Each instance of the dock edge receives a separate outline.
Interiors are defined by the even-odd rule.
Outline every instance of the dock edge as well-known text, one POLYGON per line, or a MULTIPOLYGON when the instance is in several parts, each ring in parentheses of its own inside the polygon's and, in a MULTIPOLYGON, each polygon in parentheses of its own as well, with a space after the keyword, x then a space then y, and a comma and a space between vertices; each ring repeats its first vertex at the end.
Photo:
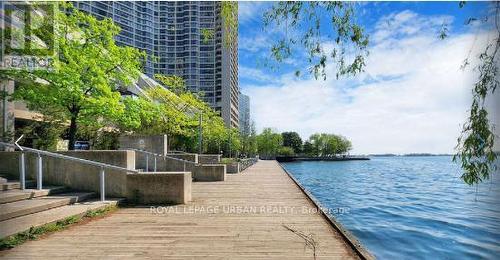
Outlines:
POLYGON ((340 224, 336 219, 325 212, 320 202, 315 199, 313 195, 306 190, 298 181, 294 176, 285 169, 281 163, 277 162, 278 164, 283 170, 293 181, 306 196, 315 206, 321 214, 335 230, 339 232, 343 238, 347 241, 348 244, 353 250, 361 259, 368 260, 374 260, 376 259, 361 243, 357 238, 340 224))

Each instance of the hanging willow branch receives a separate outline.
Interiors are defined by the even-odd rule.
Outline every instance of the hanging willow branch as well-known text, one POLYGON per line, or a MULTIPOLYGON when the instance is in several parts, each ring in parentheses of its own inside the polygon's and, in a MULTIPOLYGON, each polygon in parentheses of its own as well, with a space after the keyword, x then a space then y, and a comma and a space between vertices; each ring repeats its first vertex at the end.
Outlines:
MULTIPOLYGON (((362 27, 355 22, 354 11, 354 4, 344 2, 322 1, 312 1, 308 2, 294 1, 280 1, 264 14, 264 23, 266 27, 273 25, 285 27, 286 33, 282 37, 277 39, 271 48, 271 57, 278 62, 282 62, 291 57, 293 49, 299 47, 304 48, 307 54, 307 61, 311 66, 308 70, 316 79, 320 77, 326 79, 327 75, 325 70, 327 62, 331 60, 337 65, 336 77, 344 76, 351 76, 362 72, 365 66, 365 58, 368 54, 367 48, 368 44, 368 37, 364 32, 362 27), (322 30, 322 24, 321 19, 325 13, 330 17, 330 24, 334 35, 321 35, 322 30), (325 48, 324 44, 325 38, 331 38, 333 45, 331 48, 325 48)), ((296 75, 301 73, 297 70, 296 75)))
MULTIPOLYGON (((479 72, 479 76, 473 88, 473 96, 472 103, 469 115, 463 127, 461 135, 458 139, 457 152, 453 158, 455 162, 459 161, 463 170, 462 180, 469 185, 477 184, 485 180, 490 178, 490 174, 497 170, 496 165, 497 155, 494 150, 495 134, 495 127, 489 123, 488 112, 485 103, 487 96, 493 94, 499 84, 498 78, 499 76, 498 72, 500 40, 500 16, 499 12, 500 6, 500 1, 495 4, 494 20, 495 30, 494 32, 495 36, 487 45, 483 52, 479 55, 479 64, 475 69, 479 72)), ((470 63, 466 58, 463 67, 465 67, 470 63)), ((487 22, 488 18, 483 20, 487 22)))

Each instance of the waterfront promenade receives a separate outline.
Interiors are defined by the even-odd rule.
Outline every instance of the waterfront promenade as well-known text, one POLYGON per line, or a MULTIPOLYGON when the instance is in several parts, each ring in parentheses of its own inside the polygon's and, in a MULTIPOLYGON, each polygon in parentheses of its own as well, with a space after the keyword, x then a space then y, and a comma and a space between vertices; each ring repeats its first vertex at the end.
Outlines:
POLYGON ((85 258, 93 257, 107 259, 111 258, 122 259, 131 258, 214 259, 313 259, 314 250, 318 259, 354 259, 359 258, 345 241, 320 214, 314 214, 315 207, 275 161, 260 161, 240 174, 228 174, 226 182, 193 182, 193 201, 185 205, 152 208, 148 207, 130 207, 122 208, 109 216, 85 224, 73 226, 66 230, 54 233, 35 241, 30 241, 11 250, 0 252, 0 259, 20 259, 85 258), (315 250, 311 244, 305 241, 314 242, 315 250))

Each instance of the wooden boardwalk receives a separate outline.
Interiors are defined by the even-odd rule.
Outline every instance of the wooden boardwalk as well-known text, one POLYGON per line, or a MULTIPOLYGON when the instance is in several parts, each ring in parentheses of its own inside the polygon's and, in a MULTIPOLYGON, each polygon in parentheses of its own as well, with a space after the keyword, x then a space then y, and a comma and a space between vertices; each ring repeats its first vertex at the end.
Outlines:
POLYGON ((0 252, 0 259, 31 258, 53 259, 58 258, 79 258, 86 259, 92 257, 103 259, 149 258, 190 259, 313 259, 314 250, 318 259, 354 259, 359 258, 340 235, 328 223, 321 215, 312 213, 315 207, 275 161, 260 161, 241 174, 229 175, 225 182, 193 182, 193 201, 186 205, 157 208, 153 210, 149 207, 120 209, 110 216, 81 225, 74 226, 66 230, 52 234, 39 240, 28 242, 11 250, 0 252), (315 251, 300 234, 312 237, 316 245, 315 251), (285 227, 287 227, 300 233, 295 233, 285 227))

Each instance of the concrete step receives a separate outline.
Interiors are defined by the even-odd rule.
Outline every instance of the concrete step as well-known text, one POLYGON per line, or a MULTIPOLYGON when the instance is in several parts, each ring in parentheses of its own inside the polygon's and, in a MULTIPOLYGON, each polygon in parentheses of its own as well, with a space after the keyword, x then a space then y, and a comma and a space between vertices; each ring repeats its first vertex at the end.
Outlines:
POLYGON ((2 221, 13 218, 38 212, 44 211, 49 209, 71 204, 73 203, 80 202, 95 196, 95 193, 83 192, 74 192, 70 193, 61 194, 56 196, 48 196, 25 200, 18 201, 2 204, 0 204, 0 221, 2 221))
MULTIPOLYGON (((7 182, 3 183, 0 184, 0 191, 3 191, 16 189, 20 189, 20 182, 18 181, 11 181, 7 180, 7 182)), ((26 184, 25 182, 26 187, 32 187, 36 186, 36 182, 32 180, 26 180, 26 184)))
POLYGON ((2 221, 0 221, 0 239, 14 234, 28 230, 32 227, 37 227, 46 224, 62 220, 68 217, 77 215, 81 216, 85 215, 88 210, 94 210, 103 208, 107 206, 120 204, 124 199, 115 199, 111 198, 104 202, 94 200, 94 201, 79 202, 74 204, 54 208, 39 212, 2 221))
POLYGON ((42 190, 30 189, 22 190, 18 189, 14 189, 10 190, 0 191, 0 204, 3 204, 22 200, 35 198, 60 193, 67 191, 67 188, 62 186, 49 186, 42 190))

